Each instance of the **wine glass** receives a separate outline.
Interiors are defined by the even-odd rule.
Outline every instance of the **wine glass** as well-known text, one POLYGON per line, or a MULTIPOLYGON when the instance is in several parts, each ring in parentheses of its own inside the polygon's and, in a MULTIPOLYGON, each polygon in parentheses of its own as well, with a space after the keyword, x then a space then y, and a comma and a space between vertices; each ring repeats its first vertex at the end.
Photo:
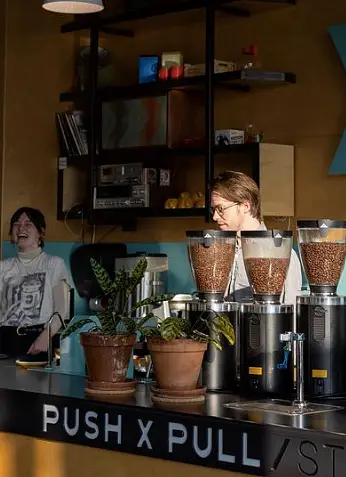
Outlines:
POLYGON ((134 350, 133 358, 134 370, 134 377, 138 383, 151 383, 154 381, 153 376, 153 365, 152 361, 151 356, 148 350, 147 342, 137 342, 136 346, 134 350))

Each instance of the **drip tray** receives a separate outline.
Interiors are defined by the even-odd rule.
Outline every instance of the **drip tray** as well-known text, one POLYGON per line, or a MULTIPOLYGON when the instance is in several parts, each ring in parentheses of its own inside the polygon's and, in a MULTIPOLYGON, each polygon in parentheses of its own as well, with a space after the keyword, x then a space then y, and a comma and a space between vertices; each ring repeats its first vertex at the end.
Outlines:
POLYGON ((292 401, 269 399, 268 400, 252 401, 238 401, 225 404, 223 405, 227 408, 245 412, 250 411, 258 411, 283 415, 291 415, 289 416, 314 414, 342 410, 343 406, 339 406, 311 403, 307 403, 307 407, 301 408, 294 405, 292 401))

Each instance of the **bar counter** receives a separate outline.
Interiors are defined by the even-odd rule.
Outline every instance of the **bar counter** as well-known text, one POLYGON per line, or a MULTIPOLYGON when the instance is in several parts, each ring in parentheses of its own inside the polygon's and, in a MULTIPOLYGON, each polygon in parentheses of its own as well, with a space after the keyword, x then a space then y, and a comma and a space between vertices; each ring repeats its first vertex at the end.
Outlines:
MULTIPOLYGON (((235 399, 232 395, 208 393, 204 405, 153 405, 150 398, 150 386, 141 384, 137 385, 136 396, 126 401, 93 400, 84 395, 84 378, 39 370, 26 370, 17 368, 12 361, 0 361, 0 477, 178 477, 204 477, 231 476, 238 472, 244 475, 305 476, 329 477, 345 475, 346 453, 346 409, 326 413, 301 416, 289 416, 259 412, 245 412, 227 408, 223 405, 235 399)), ((339 401, 332 404, 346 405, 339 401)))

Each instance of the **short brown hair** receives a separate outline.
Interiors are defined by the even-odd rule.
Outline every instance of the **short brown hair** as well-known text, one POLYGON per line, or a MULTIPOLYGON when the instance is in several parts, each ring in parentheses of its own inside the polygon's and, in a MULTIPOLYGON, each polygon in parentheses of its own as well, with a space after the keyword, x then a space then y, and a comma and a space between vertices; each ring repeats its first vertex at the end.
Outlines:
POLYGON ((258 186, 252 178, 243 173, 234 171, 227 170, 222 173, 212 181, 211 188, 211 192, 218 194, 225 199, 238 204, 241 204, 248 201, 250 205, 250 212, 253 217, 260 221, 262 220, 260 193, 258 186))

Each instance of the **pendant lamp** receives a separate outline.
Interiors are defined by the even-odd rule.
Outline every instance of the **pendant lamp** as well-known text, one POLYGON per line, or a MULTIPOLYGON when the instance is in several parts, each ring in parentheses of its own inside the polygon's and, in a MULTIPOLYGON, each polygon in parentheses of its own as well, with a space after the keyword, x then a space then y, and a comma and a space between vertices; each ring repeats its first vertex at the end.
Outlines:
POLYGON ((42 7, 46 10, 57 13, 76 14, 81 14, 96 13, 102 11, 104 8, 102 0, 44 0, 42 7))

